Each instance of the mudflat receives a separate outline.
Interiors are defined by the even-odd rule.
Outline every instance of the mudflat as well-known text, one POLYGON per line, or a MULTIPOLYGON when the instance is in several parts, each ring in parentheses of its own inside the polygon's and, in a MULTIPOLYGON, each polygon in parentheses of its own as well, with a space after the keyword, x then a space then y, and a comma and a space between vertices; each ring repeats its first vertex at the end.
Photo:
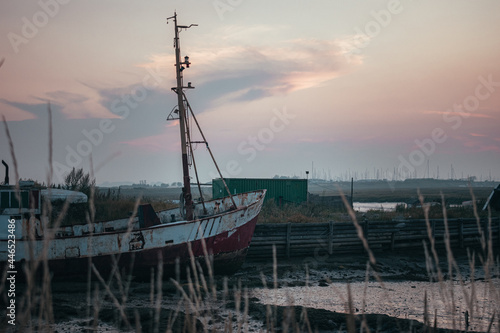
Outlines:
POLYGON ((235 274, 228 276, 201 274, 198 267, 190 269, 190 275, 176 281, 167 277, 157 281, 158 273, 153 273, 151 282, 129 281, 112 278, 104 283, 95 280, 91 282, 61 281, 51 283, 54 321, 49 327, 60 332, 85 329, 134 332, 140 327, 143 332, 172 330, 173 332, 220 331, 285 332, 293 328, 300 331, 343 332, 377 331, 381 332, 470 331, 497 331, 499 327, 497 310, 500 303, 500 286, 498 254, 486 255, 481 248, 455 251, 452 256, 443 249, 395 253, 375 253, 375 263, 364 253, 294 258, 285 260, 247 261, 235 274))

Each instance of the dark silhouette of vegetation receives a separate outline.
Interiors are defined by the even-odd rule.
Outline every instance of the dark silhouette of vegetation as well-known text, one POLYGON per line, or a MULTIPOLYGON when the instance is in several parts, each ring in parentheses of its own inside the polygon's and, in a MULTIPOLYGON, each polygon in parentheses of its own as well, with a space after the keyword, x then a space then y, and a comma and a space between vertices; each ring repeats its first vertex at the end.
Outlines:
POLYGON ((83 168, 77 169, 73 167, 72 171, 65 177, 63 188, 68 190, 77 191, 84 193, 88 196, 90 196, 92 188, 95 188, 95 178, 92 178, 89 173, 84 173, 83 168))

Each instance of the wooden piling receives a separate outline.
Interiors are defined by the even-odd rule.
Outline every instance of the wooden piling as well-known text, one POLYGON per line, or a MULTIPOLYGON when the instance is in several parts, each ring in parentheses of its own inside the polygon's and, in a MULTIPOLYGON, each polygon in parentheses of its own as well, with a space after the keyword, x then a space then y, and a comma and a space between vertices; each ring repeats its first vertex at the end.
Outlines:
POLYGON ((463 249, 464 247, 464 224, 462 220, 463 219, 459 219, 458 221, 459 225, 459 231, 458 229, 459 235, 458 234, 459 239, 459 245, 460 249, 463 249))
POLYGON ((291 239, 291 229, 292 225, 289 221, 287 225, 286 238, 286 257, 289 258, 290 258, 291 239))
POLYGON ((329 224, 328 242, 328 252, 330 256, 333 252, 333 244, 334 226, 334 222, 332 221, 330 221, 329 224))
MULTIPOLYGON (((336 222, 332 221, 323 223, 297 223, 257 224, 248 255, 254 258, 270 258, 272 246, 276 247, 278 257, 287 258, 294 256, 308 256, 313 255, 320 249, 331 255, 364 251, 363 245, 357 233, 355 226, 350 222, 336 222)), ((427 239, 427 228, 424 220, 413 220, 405 221, 405 227, 396 227, 402 221, 379 221, 375 222, 366 220, 360 222, 363 230, 363 235, 369 242, 370 248, 374 251, 385 248, 394 251, 402 249, 422 248, 422 241, 427 239)), ((465 248, 469 246, 480 246, 481 233, 487 237, 485 230, 478 230, 476 219, 448 219, 451 246, 465 248)), ((436 246, 443 246, 443 225, 441 220, 431 220, 432 233, 436 239, 436 246)), ((494 217, 491 222, 489 237, 500 246, 500 218, 494 217)), ((480 220, 481 228, 488 225, 488 221, 480 220)))

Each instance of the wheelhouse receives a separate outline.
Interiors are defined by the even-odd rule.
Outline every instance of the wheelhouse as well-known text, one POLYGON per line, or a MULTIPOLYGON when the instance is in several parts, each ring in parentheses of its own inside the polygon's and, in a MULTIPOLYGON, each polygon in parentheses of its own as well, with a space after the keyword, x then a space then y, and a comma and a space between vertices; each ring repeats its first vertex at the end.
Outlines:
POLYGON ((21 186, 17 189, 13 186, 0 186, 0 215, 7 215, 25 213, 30 213, 39 214, 41 203, 41 189, 32 187, 32 184, 21 186))

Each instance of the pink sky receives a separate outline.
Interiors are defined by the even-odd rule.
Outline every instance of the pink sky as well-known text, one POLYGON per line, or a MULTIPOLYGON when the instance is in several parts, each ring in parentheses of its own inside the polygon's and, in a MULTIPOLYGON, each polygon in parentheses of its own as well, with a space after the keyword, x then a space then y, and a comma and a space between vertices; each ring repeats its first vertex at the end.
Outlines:
MULTIPOLYGON (((243 1, 231 5, 224 1, 84 1, 42 0, 38 2, 7 2, 0 4, 0 59, 4 59, 0 72, 0 114, 5 116, 12 135, 22 178, 45 179, 48 170, 47 101, 51 102, 54 113, 54 157, 60 177, 71 166, 89 168, 89 158, 102 166, 96 174, 97 182, 176 181, 180 179, 179 134, 175 124, 164 122, 177 101, 170 89, 174 84, 173 26, 165 21, 176 9, 180 24, 196 23, 200 26, 181 32, 182 54, 190 56, 192 65, 185 73, 185 80, 192 82, 196 89, 187 93, 222 168, 235 162, 240 166, 238 173, 225 175, 241 177, 303 176, 312 166, 336 179, 347 173, 375 175, 378 169, 387 178, 424 177, 428 160, 434 175, 440 166, 440 178, 446 178, 452 164, 458 175, 500 179, 500 137, 498 130, 500 111, 500 46, 498 42, 500 3, 494 0, 428 2, 403 0, 349 2, 335 1, 283 2, 243 1), (103 119, 109 119, 109 133, 96 134, 103 119), (409 161, 413 174, 401 166, 401 161, 409 161), (433 133, 442 133, 436 140, 433 133)), ((3 125, 0 131, 1 159, 12 162, 3 125)), ((200 157, 202 180, 209 181, 213 170, 208 168, 208 158, 200 157)))

